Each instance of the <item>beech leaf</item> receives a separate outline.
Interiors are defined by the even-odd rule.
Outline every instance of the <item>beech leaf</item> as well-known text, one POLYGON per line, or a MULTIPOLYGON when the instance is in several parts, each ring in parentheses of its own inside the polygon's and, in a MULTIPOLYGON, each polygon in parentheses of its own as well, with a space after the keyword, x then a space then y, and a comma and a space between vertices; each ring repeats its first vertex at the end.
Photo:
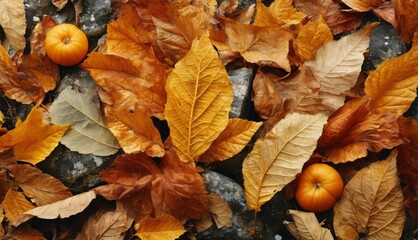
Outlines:
POLYGON ((136 235, 143 240, 174 240, 181 236, 185 231, 181 223, 176 219, 168 215, 158 217, 154 218, 148 218, 141 221, 136 235))
POLYGON ((170 133, 173 143, 177 150, 179 156, 182 161, 195 161, 209 148, 211 144, 221 133, 225 128, 228 122, 228 115, 231 108, 232 98, 232 88, 226 71, 211 43, 206 34, 194 43, 189 53, 180 61, 176 65, 174 69, 169 75, 166 87, 167 95, 167 103, 165 107, 165 115, 171 132, 170 133))
POLYGON ((2 204, 5 211, 5 215, 8 220, 15 226, 19 225, 17 222, 20 215, 29 210, 34 208, 34 206, 27 200, 23 194, 23 193, 10 189, 9 189, 5 196, 5 198, 2 204))
POLYGON ((305 212, 293 210, 289 210, 290 215, 291 215, 295 222, 284 221, 285 225, 295 238, 302 240, 315 240, 319 239, 324 240, 332 240, 334 239, 332 235, 330 230, 322 227, 318 220, 313 212, 305 212))
POLYGON ((24 48, 26 44, 25 33, 26 29, 25 6, 23 0, 11 0, 7 1, 0 1, 0 24, 7 38, 9 39, 12 46, 15 50, 19 50, 24 48))
POLYGON ((301 172, 304 164, 310 157, 314 150, 328 116, 324 113, 320 113, 315 115, 303 115, 298 113, 294 113, 287 116, 273 127, 273 129, 262 138, 257 140, 251 153, 244 159, 243 166, 243 170, 246 202, 249 209, 260 211, 261 206, 273 197, 276 192, 281 191, 283 187, 295 179, 296 175, 301 172))
POLYGON ((333 224, 337 237, 347 239, 357 239, 362 236, 368 239, 400 239, 405 221, 405 213, 403 203, 403 197, 400 185, 400 181, 397 175, 396 163, 397 151, 394 149, 387 159, 370 165, 360 170, 350 181, 345 187, 342 195, 339 201, 334 205, 334 222, 333 224))
POLYGON ((93 100, 94 95, 91 93, 82 93, 71 89, 71 87, 67 87, 62 91, 49 108, 49 112, 51 116, 52 123, 57 124, 71 124, 70 128, 60 142, 73 151, 77 151, 84 154, 93 154, 99 156, 107 156, 116 153, 120 149, 116 139, 106 126, 98 105, 95 104, 93 100))
POLYGON ((261 122, 255 122, 249 121, 242 119, 234 118, 236 119, 230 119, 227 126, 223 132, 219 136, 216 140, 212 142, 211 146, 209 148, 199 159, 200 162, 205 162, 222 161, 230 158, 234 156, 240 152, 250 141, 252 137, 262 124, 261 122))

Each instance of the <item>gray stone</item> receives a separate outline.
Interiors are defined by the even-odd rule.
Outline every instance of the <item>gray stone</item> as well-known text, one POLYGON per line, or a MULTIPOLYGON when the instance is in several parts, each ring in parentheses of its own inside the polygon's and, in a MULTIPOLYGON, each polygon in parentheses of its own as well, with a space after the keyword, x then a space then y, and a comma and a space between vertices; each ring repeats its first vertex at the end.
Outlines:
POLYGON ((219 229, 213 226, 210 228, 202 232, 198 235, 198 239, 202 240, 207 239, 251 239, 248 228, 254 225, 250 222, 253 220, 254 215, 247 211, 244 194, 244 191, 242 187, 231 179, 218 173, 209 170, 202 174, 208 193, 218 194, 227 202, 231 209, 233 214, 232 221, 234 225, 230 228, 223 228, 219 229))
POLYGON ((85 32, 88 37, 99 37, 103 35, 106 31, 106 27, 112 17, 113 13, 111 6, 111 0, 83 0, 83 10, 80 15, 80 20, 79 25, 81 29, 85 32))
POLYGON ((76 88, 81 92, 84 92, 95 91, 97 87, 96 83, 95 83, 88 72, 82 69, 78 68, 72 68, 70 72, 61 79, 58 86, 58 92, 60 92, 66 88, 67 86, 71 86, 73 89, 76 88))
POLYGON ((27 27, 31 32, 35 25, 42 20, 43 15, 48 15, 52 16, 57 23, 70 22, 74 22, 75 18, 74 15, 75 15, 73 7, 70 1, 60 12, 56 12, 57 8, 53 5, 51 0, 24 0, 24 2, 26 17, 27 27))
POLYGON ((241 68, 228 72, 229 79, 232 84, 233 88, 233 99, 232 108, 229 115, 230 118, 247 118, 250 112, 251 100, 250 96, 252 87, 253 71, 249 68, 241 68))
POLYGON ((382 21, 372 30, 371 34, 370 47, 369 45, 370 54, 366 57, 363 65, 363 69, 367 72, 376 69, 379 64, 384 61, 393 58, 402 54, 406 52, 407 50, 406 44, 398 37, 398 35, 392 25, 386 22, 382 21))

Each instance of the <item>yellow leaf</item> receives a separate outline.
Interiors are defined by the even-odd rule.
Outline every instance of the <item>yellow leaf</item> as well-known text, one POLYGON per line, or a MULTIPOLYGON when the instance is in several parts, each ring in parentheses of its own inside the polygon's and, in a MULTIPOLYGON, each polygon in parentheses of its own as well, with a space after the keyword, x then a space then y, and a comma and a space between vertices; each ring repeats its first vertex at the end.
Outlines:
POLYGON ((232 87, 230 83, 224 66, 218 57, 207 35, 204 35, 197 41, 193 45, 190 52, 180 61, 176 65, 174 69, 168 77, 166 88, 167 94, 167 102, 164 113, 166 117, 171 133, 172 141, 177 150, 179 156, 182 161, 187 161, 196 160, 209 148, 211 144, 221 133, 227 125, 228 121, 228 115, 231 108, 232 98, 232 87))
POLYGON ((296 40, 297 48, 297 52, 300 57, 304 60, 310 60, 314 58, 318 49, 324 44, 329 41, 333 40, 333 36, 331 32, 322 15, 315 21, 310 22, 303 26, 300 31, 296 40))
POLYGON ((259 212, 261 205, 271 199, 277 191, 281 191, 284 186, 291 182, 302 169, 304 163, 308 160, 315 149, 316 145, 328 116, 324 113, 320 113, 315 115, 303 115, 298 113, 294 113, 289 115, 274 126, 271 132, 267 133, 265 137, 257 140, 251 153, 244 159, 243 168, 245 194, 248 208, 259 212))
POLYGON ((23 194, 23 193, 10 189, 9 189, 5 196, 5 198, 2 204, 4 208, 6 217, 12 224, 16 226, 15 222, 20 215, 29 210, 34 208, 34 206, 27 200, 23 194))
POLYGON ((259 128, 262 124, 262 122, 255 122, 249 121, 242 119, 234 118, 236 119, 230 119, 227 126, 223 132, 219 136, 211 145, 210 147, 199 159, 200 162, 205 162, 222 161, 230 158, 234 156, 240 152, 248 143, 251 139, 254 134, 259 128))
POLYGON ((256 15, 254 21, 254 25, 259 26, 279 27, 283 27, 287 24, 280 19, 275 17, 269 10, 262 2, 261 0, 257 0, 257 8, 256 15))
POLYGON ((172 240, 176 239, 184 233, 186 233, 181 223, 176 219, 168 215, 164 215, 156 218, 148 218, 141 221, 139 229, 137 231, 137 235, 143 240, 172 240))
POLYGON ((284 221, 284 224, 296 239, 312 240, 316 239, 327 240, 332 240, 334 239, 332 235, 330 230, 322 227, 318 220, 313 212, 305 212, 293 210, 289 210, 290 215, 291 215, 295 222, 284 221))
POLYGON ((384 2, 381 0, 343 0, 341 1, 354 10, 360 12, 365 12, 377 7, 381 5, 384 2))
POLYGON ((48 125, 44 123, 41 111, 38 107, 34 107, 28 115, 25 121, 20 124, 14 129, 0 137, 0 152, 13 148, 15 156, 18 160, 28 162, 32 164, 37 164, 46 158, 54 149, 56 147, 66 131, 69 127, 69 125, 48 125))
POLYGON ((396 158, 398 153, 394 149, 387 159, 373 164, 359 171, 344 188, 343 194, 338 202, 334 205, 334 222, 333 224, 337 237, 343 239, 358 239, 362 237, 366 239, 400 239, 405 221, 405 214, 403 197, 399 179, 397 175, 396 158))
POLYGON ((293 7, 293 0, 283 0, 279 1, 275 1, 269 6, 269 10, 272 14, 273 16, 289 25, 295 25, 300 23, 306 16, 303 12, 301 12, 297 11, 297 9, 293 7))
POLYGON ((400 115, 407 111, 416 96, 416 89, 418 82, 418 45, 415 45, 406 53, 398 57, 385 61, 378 66, 377 69, 371 72, 368 77, 365 84, 365 90, 366 96, 372 99, 371 109, 377 112, 387 112, 392 111, 397 113, 400 115))

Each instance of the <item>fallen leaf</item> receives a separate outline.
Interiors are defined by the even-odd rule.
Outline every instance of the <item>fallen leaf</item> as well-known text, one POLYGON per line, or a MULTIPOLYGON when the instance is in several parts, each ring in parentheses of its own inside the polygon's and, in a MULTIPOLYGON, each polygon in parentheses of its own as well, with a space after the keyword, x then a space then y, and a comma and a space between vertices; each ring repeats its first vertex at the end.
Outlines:
POLYGON ((339 1, 329 0, 324 0, 321 5, 320 10, 322 12, 326 22, 329 27, 334 35, 337 35, 341 33, 354 31, 361 25, 366 14, 361 12, 353 12, 355 13, 343 11, 342 7, 339 1))
POLYGON ((99 209, 96 213, 90 216, 84 225, 83 228, 76 238, 81 240, 86 239, 94 239, 109 240, 116 239, 121 240, 125 238, 124 234, 131 226, 135 218, 135 215, 133 210, 127 208, 122 202, 118 201, 116 203, 116 209, 114 210, 99 209))
POLYGON ((243 166, 245 193, 248 208, 256 211, 260 211, 260 206, 269 200, 286 185, 291 182, 302 169, 304 163, 308 160, 316 147, 316 143, 322 132, 323 125, 326 123, 328 116, 323 113, 312 115, 305 115, 294 113, 287 116, 282 120, 264 137, 257 140, 251 153, 244 159, 243 166))
POLYGON ((0 4, 0 24, 6 36, 10 41, 12 46, 15 50, 19 50, 24 48, 26 44, 25 34, 26 28, 25 6, 23 0, 11 0, 9 1, 2 1, 0 4))
POLYGON ((46 205, 38 207, 31 209, 26 209, 24 213, 20 215, 16 222, 15 226, 18 226, 35 216, 42 219, 48 219, 67 218, 71 216, 75 215, 85 210, 91 202, 96 196, 95 192, 92 190, 87 192, 81 193, 59 201, 46 205))
POLYGON ((209 208, 213 218, 218 228, 223 228, 223 227, 227 228, 232 227, 232 211, 228 204, 223 198, 216 194, 209 194, 208 196, 209 204, 209 208))
POLYGON ((28 115, 25 121, 21 123, 14 129, 8 132, 0 137, 0 152, 13 148, 15 157, 21 161, 28 162, 32 164, 36 164, 44 160, 56 147, 69 126, 67 125, 50 125, 45 123, 43 119, 41 109, 35 106, 28 115))
POLYGON ((337 41, 333 40, 328 42, 322 47, 317 52, 315 60, 305 62, 305 66, 310 69, 315 77, 321 84, 319 96, 322 100, 323 104, 327 105, 335 111, 344 104, 345 97, 343 93, 349 90, 355 85, 356 81, 359 76, 364 59, 364 53, 369 46, 371 29, 377 24, 370 24, 358 31, 342 38, 337 41))
POLYGON ((385 61, 378 65, 377 69, 371 72, 370 73, 365 83, 365 90, 366 96, 372 99, 371 108, 373 111, 380 112, 387 112, 392 111, 397 113, 400 115, 407 111, 416 96, 416 88, 418 84, 418 68, 415 67, 418 63, 418 45, 414 45, 408 52, 400 56, 385 61))
POLYGON ((400 181, 397 176, 396 161, 397 151, 393 150, 386 160, 371 164, 358 172, 346 185, 340 200, 334 205, 334 222, 333 224, 337 237, 347 239, 357 239, 361 236, 368 239, 400 239, 405 221, 405 215, 403 203, 403 197, 400 185, 400 181))
POLYGON ((324 128, 322 135, 318 141, 317 151, 328 158, 325 160, 336 163, 342 163, 355 160, 366 156, 369 150, 373 152, 379 152, 384 149, 391 149, 401 144, 402 142, 399 135, 399 130, 397 122, 398 115, 394 113, 375 113, 370 111, 370 99, 364 98, 356 98, 352 99, 330 116, 327 123, 324 128))
POLYGON ((398 147, 398 151, 397 166, 399 175, 403 182, 411 187, 417 191, 418 191, 418 122, 412 118, 406 118, 401 116, 398 120, 401 138, 405 139, 405 143, 399 146, 398 147))
POLYGON ((222 161, 230 158, 234 156, 240 152, 250 141, 252 137, 262 124, 262 122, 255 122, 249 121, 242 119, 234 118, 236 119, 230 119, 225 129, 211 145, 207 151, 199 158, 198 162, 207 162, 222 161))
POLYGON ((28 240, 26 239, 35 240, 47 240, 41 232, 36 229, 32 228, 29 224, 25 224, 25 225, 20 226, 17 228, 13 229, 13 231, 11 234, 11 236, 6 236, 1 240, 28 240))
POLYGON ((52 0, 52 4, 57 8, 57 11, 59 11, 63 9, 66 5, 68 2, 68 0, 52 0))
POLYGON ((176 219, 168 215, 158 217, 154 218, 149 218, 145 219, 139 223, 140 225, 138 229, 136 234, 140 239, 145 240, 174 240, 181 236, 185 231, 181 223, 176 219))
POLYGON ((290 215, 291 215, 295 222, 284 221, 284 223, 287 228, 292 234, 295 238, 303 240, 313 240, 317 239, 330 240, 334 239, 332 235, 330 230, 322 227, 318 220, 313 212, 305 212, 293 210, 289 210, 290 215))
POLYGON ((178 149, 178 153, 181 160, 186 162, 196 160, 209 148, 211 144, 221 133, 225 128, 228 122, 228 115, 231 108, 232 98, 232 88, 226 71, 223 64, 219 59, 207 35, 205 35, 194 43, 190 51, 182 60, 178 62, 168 78, 166 87, 167 95, 167 103, 165 107, 165 115, 170 129, 170 133, 174 146, 178 149))
POLYGON ((342 2, 354 10, 360 12, 365 12, 377 7, 379 7, 383 2, 383 0, 342 0, 342 2))
POLYGON ((258 26, 264 26, 282 28, 287 28, 286 22, 284 22, 282 17, 279 14, 279 17, 274 16, 272 12, 268 10, 270 9, 264 5, 261 0, 257 0, 256 5, 256 14, 253 25, 258 26))
POLYGON ((30 48, 32 53, 37 53, 42 55, 45 56, 46 54, 44 43, 46 36, 47 32, 57 25, 57 24, 54 19, 50 16, 47 15, 42 18, 41 22, 37 23, 32 31, 30 38, 30 48))
POLYGON ((392 0, 395 13, 395 17, 398 22, 398 26, 397 30, 403 40, 410 43, 418 27, 418 2, 413 0, 392 0))
POLYGON ((333 36, 322 15, 318 19, 318 20, 310 22, 302 26, 298 35, 296 39, 297 52, 300 57, 304 60, 310 60, 314 58, 318 49, 324 44, 329 41, 333 40, 333 36))
POLYGON ((12 223, 12 225, 16 226, 20 225, 17 222, 19 216, 20 216, 25 212, 29 210, 34 208, 34 206, 27 200, 23 194, 23 193, 16 191, 12 189, 9 189, 2 204, 5 211, 5 215, 8 220, 12 223))
POLYGON ((299 11, 304 13, 312 19, 317 19, 320 13, 321 13, 320 9, 321 5, 323 2, 322 0, 294 0, 294 4, 296 9, 299 11))
POLYGON ((73 151, 76 151, 85 154, 94 154, 100 156, 107 156, 115 153, 120 149, 116 139, 107 127, 105 123, 98 105, 94 103, 94 93, 82 93, 76 90, 72 90, 71 87, 66 87, 57 97, 49 108, 49 113, 53 124, 71 124, 71 126, 60 142, 73 151))
POLYGON ((402 191, 404 198, 405 201, 404 202, 405 207, 409 214, 411 218, 412 219, 416 219, 418 216, 418 193, 408 185, 402 189, 402 191))
POLYGON ((57 179, 48 174, 42 173, 39 169, 26 164, 19 164, 15 166, 13 173, 14 180, 23 191, 24 194, 29 198, 38 206, 42 206, 61 200, 65 199, 72 196, 72 195, 68 188, 64 185, 57 179))
POLYGON ((297 11, 297 9, 293 7, 293 0, 283 0, 281 1, 274 1, 268 8, 274 17, 284 22, 288 25, 297 25, 307 16, 302 12, 297 11))
POLYGON ((396 20, 394 7, 393 6, 393 2, 391 1, 387 1, 378 7, 373 9, 372 11, 378 18, 383 20, 389 23, 396 29, 398 29, 398 21, 396 20))

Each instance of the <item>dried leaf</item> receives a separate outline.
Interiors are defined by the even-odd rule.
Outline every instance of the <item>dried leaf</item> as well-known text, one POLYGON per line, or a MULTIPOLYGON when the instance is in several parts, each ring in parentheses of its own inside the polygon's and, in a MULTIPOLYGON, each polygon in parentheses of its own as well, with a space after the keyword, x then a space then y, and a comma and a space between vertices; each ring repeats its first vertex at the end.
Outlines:
POLYGON ((321 11, 323 14, 326 22, 329 27, 334 35, 336 35, 345 32, 350 32, 355 30, 361 25, 362 21, 365 16, 365 13, 357 12, 353 12, 355 13, 343 11, 342 7, 339 1, 329 0, 324 0, 321 5, 321 11))
POLYGON ((6 236, 1 240, 29 240, 27 239, 34 240, 47 240, 47 238, 45 238, 43 234, 36 229, 32 228, 29 224, 25 224, 25 225, 20 226, 17 228, 13 229, 13 231, 11 234, 11 236, 6 236))
POLYGON ((414 0, 392 0, 394 8, 396 20, 398 21, 398 28, 397 30, 400 34, 401 38, 407 42, 411 42, 416 31, 418 27, 418 2, 414 0))
POLYGON ((405 201, 404 202, 405 207, 409 214, 412 220, 418 217, 418 196, 417 192, 408 185, 402 189, 402 191, 404 198, 405 201))
POLYGON ((389 23, 396 29, 398 29, 398 23, 395 17, 395 12, 392 1, 388 1, 386 2, 385 2, 377 8, 375 8, 372 10, 373 12, 378 18, 383 20, 389 23))
POLYGON ((209 208, 213 218, 218 228, 228 227, 232 227, 232 211, 227 202, 217 194, 210 194, 208 195, 209 203, 209 208))
POLYGON ((300 23, 306 16, 303 12, 301 12, 297 11, 297 9, 293 7, 293 0, 283 0, 281 1, 275 1, 269 6, 269 10, 275 18, 276 18, 284 22, 288 25, 296 25, 300 23))
POLYGON ((354 10, 360 12, 365 12, 377 7, 379 7, 383 2, 383 0, 342 0, 342 2, 354 10))
POLYGON ((394 149, 387 159, 380 162, 374 163, 358 172, 345 187, 342 196, 334 207, 334 227, 337 237, 348 239, 357 239, 361 236, 368 239, 400 239, 402 232, 405 219, 405 214, 403 204, 403 198, 399 178, 397 177, 396 162, 397 153, 394 149))
POLYGON ((7 37, 10 41, 12 46, 15 50, 19 50, 24 48, 26 44, 25 34, 26 28, 25 8, 23 0, 11 0, 9 1, 2 1, 0 4, 0 24, 7 37))
POLYGON ((68 2, 68 0, 52 0, 52 4, 56 7, 57 7, 57 11, 59 11, 63 9, 68 2))
POLYGON ((65 199, 72 196, 72 195, 68 188, 62 184, 59 180, 47 174, 41 172, 39 169, 26 164, 19 164, 15 166, 13 173, 14 177, 14 181, 22 188, 24 194, 34 202, 37 206, 41 206, 45 205, 61 200, 65 199))
POLYGON ((380 112, 387 112, 392 111, 397 113, 400 115, 407 111, 416 96, 416 89, 418 82, 418 68, 415 67, 418 63, 418 45, 415 45, 406 53, 398 57, 387 60, 381 63, 375 70, 370 73, 365 83, 365 90, 366 96, 372 99, 371 108, 373 111, 380 112))
POLYGON ((249 121, 242 119, 234 118, 236 119, 230 119, 227 126, 224 130, 215 141, 214 140, 209 148, 199 159, 200 162, 207 162, 222 161, 230 158, 234 156, 240 152, 250 141, 252 137, 262 124, 262 122, 255 122, 249 121))
POLYGON ((264 5, 261 0, 257 0, 257 6, 256 4, 257 9, 255 18, 253 24, 256 26, 266 26, 271 27, 286 28, 289 26, 286 26, 286 22, 284 22, 282 17, 278 17, 274 16, 272 12, 268 10, 270 9, 264 5))
POLYGON ((116 204, 116 209, 114 210, 99 209, 95 214, 90 216, 84 226, 80 233, 78 234, 76 239, 81 239, 79 240, 87 239, 116 240, 116 239, 120 240, 124 239, 124 233, 130 228, 135 217, 134 211, 133 211, 119 201, 116 204))
POLYGON ((399 130, 397 122, 398 115, 393 113, 375 113, 370 111, 370 101, 366 98, 355 98, 348 102, 334 113, 329 119, 325 127, 322 135, 318 142, 318 151, 328 157, 327 161, 338 163, 353 161, 359 158, 367 156, 367 150, 378 152, 384 149, 390 149, 397 146, 402 143, 399 137, 399 130))
POLYGON ((168 215, 164 215, 156 218, 149 218, 145 219, 139 223, 140 225, 136 235, 143 240, 174 240, 181 236, 185 231, 181 223, 176 219, 168 215))
POLYGON ((324 44, 329 41, 333 39, 332 34, 324 19, 321 14, 317 21, 310 22, 302 26, 296 40, 297 50, 298 55, 304 60, 310 60, 314 58, 318 49, 324 44))
POLYGON ((37 24, 35 26, 31 34, 30 39, 30 48, 32 53, 36 53, 40 54, 44 56, 46 55, 46 52, 44 47, 44 43, 46 36, 47 32, 57 25, 57 24, 54 19, 50 16, 44 16, 41 21, 37 24))
POLYGON ((293 210, 288 210, 295 222, 290 222, 284 221, 285 226, 287 227, 295 238, 302 240, 314 240, 319 239, 326 240, 330 240, 334 239, 332 235, 330 230, 322 227, 318 220, 313 212, 305 212, 293 210))
POLYGON ((243 165, 243 169, 245 193, 248 208, 260 211, 261 205, 271 199, 275 193, 282 190, 282 188, 293 180, 297 174, 301 172, 303 166, 315 149, 317 140, 321 135, 323 126, 326 122, 327 118, 326 114, 322 113, 314 115, 304 115, 296 113, 287 116, 281 121, 263 138, 257 140, 252 151, 244 160, 243 165))
POLYGON ((94 191, 88 191, 53 203, 46 205, 34 208, 30 210, 28 209, 21 215, 19 217, 16 221, 15 227, 27 221, 33 217, 37 217, 43 219, 48 219, 67 218, 74 215, 79 213, 85 210, 91 202, 91 201, 97 197, 94 191))
POLYGON ((207 35, 205 35, 193 44, 190 52, 180 61, 176 65, 174 69, 169 75, 166 88, 167 94, 167 103, 165 107, 165 114, 174 146, 178 149, 179 158, 183 161, 188 161, 195 160, 207 150, 213 142, 225 128, 228 122, 228 115, 231 108, 232 98, 232 87, 230 83, 224 66, 218 57, 207 35))
POLYGON ((21 161, 30 162, 28 163, 36 164, 45 159, 54 149, 56 147, 69 126, 67 125, 48 125, 44 122, 40 107, 34 107, 29 114, 24 122, 20 124, 14 129, 8 132, 0 137, 0 152, 13 148, 15 157, 21 161))
POLYGON ((398 121, 401 137, 404 139, 406 139, 404 144, 400 145, 398 148, 399 153, 398 156, 397 166, 400 177, 404 183, 411 186, 416 191, 418 191, 418 122, 411 118, 399 117, 398 121))
POLYGON ((34 208, 34 206, 27 200, 23 194, 23 193, 10 189, 9 189, 2 204, 5 211, 5 215, 8 220, 15 226, 18 226, 17 221, 19 216, 25 212, 29 210, 34 208))
POLYGON ((116 139, 106 126, 98 105, 93 102, 94 95, 91 93, 82 93, 71 89, 71 87, 67 87, 62 91, 49 108, 49 112, 53 124, 71 124, 70 128, 60 142, 73 151, 77 151, 84 154, 92 154, 100 156, 107 156, 115 153, 120 149, 116 139))
POLYGON ((370 32, 376 24, 369 24, 365 28, 347 36, 341 38, 340 40, 327 42, 323 47, 318 50, 315 60, 305 62, 305 66, 310 69, 317 80, 321 83, 320 92, 320 96, 324 104, 332 108, 334 111, 343 105, 345 98, 342 94, 352 88, 355 84, 358 77, 359 76, 364 59, 363 53, 367 50, 370 40, 370 32))

